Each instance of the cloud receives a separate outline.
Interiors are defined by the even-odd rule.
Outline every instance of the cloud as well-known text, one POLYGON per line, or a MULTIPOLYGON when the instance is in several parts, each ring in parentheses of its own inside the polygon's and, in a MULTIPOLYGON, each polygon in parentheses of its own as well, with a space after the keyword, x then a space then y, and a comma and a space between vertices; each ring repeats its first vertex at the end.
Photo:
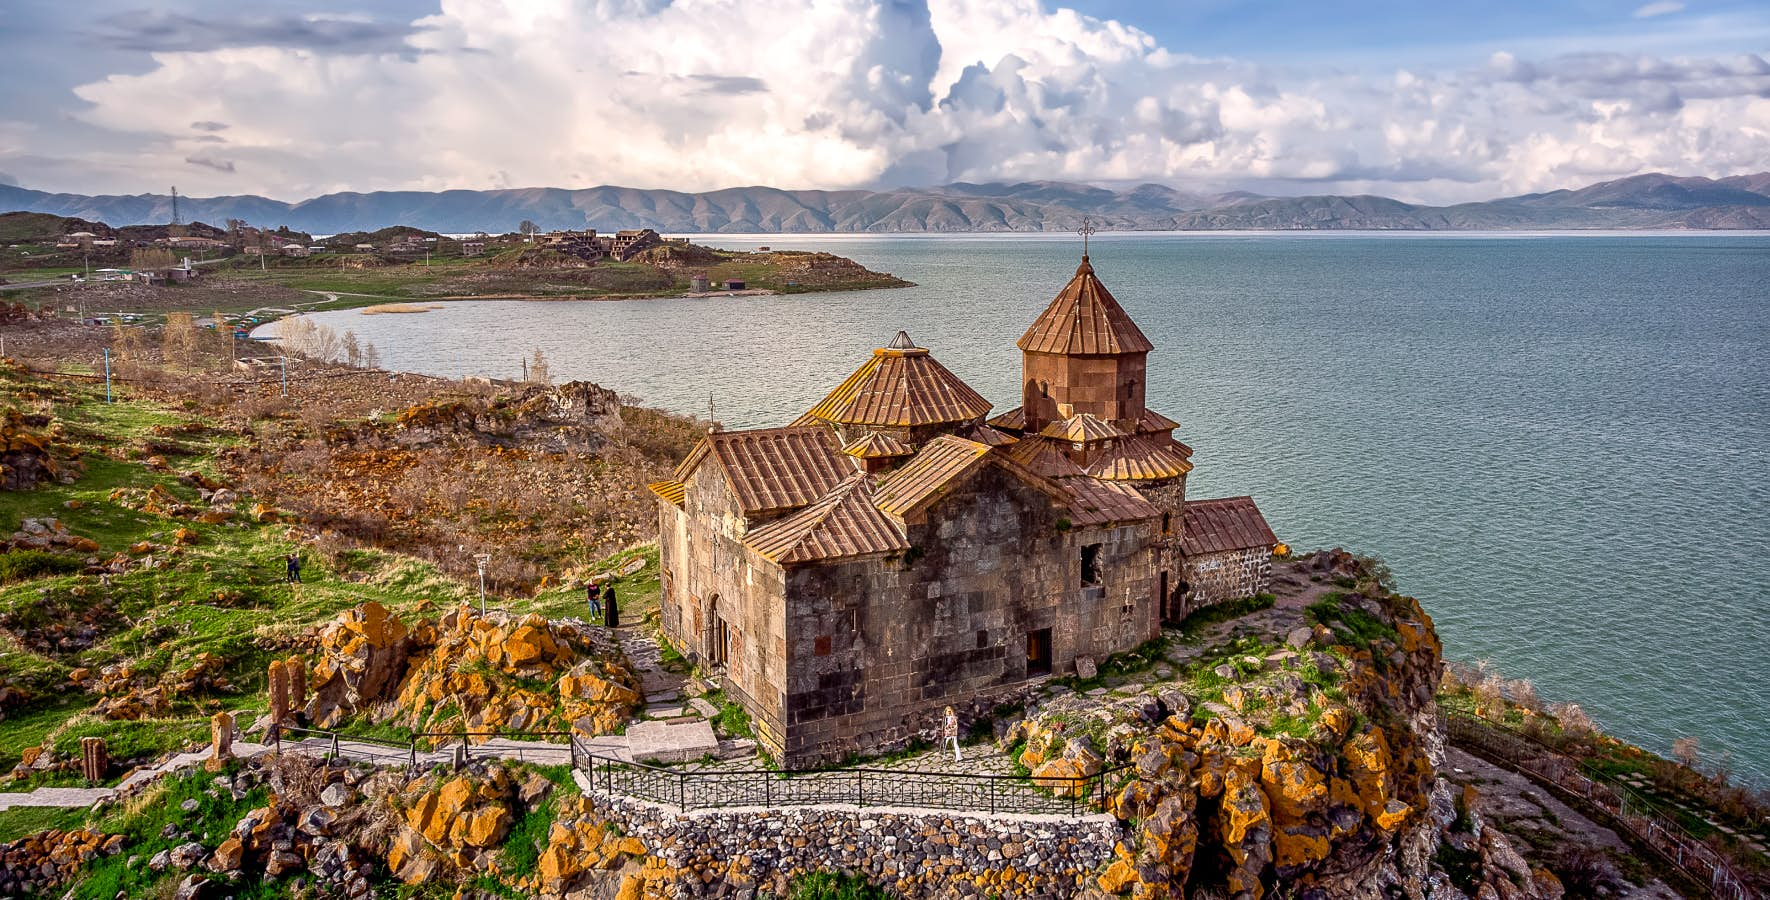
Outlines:
POLYGON ((1651 18, 1676 13, 1685 9, 1686 4, 1677 0, 1657 0, 1638 7, 1633 13, 1633 18, 1651 18))
POLYGON ((210 157, 198 156, 187 156, 184 161, 188 164, 203 167, 217 171, 231 174, 236 171, 235 163, 228 160, 221 160, 210 157))
POLYGON ((228 127, 225 123, 210 121, 196 121, 191 123, 190 127, 195 130, 210 132, 214 132, 224 130, 228 127))
POLYGON ((313 27, 275 43, 251 43, 249 27, 160 52, 146 73, 111 75, 77 88, 90 126, 136 134, 143 145, 117 171, 167 173, 211 166, 203 140, 225 122, 229 161, 213 167, 216 190, 240 188, 234 165, 253 174, 252 189, 292 199, 333 190, 621 185, 696 190, 747 184, 832 188, 971 181, 1056 179, 1301 192, 1358 189, 1429 201, 1475 199, 1656 170, 1719 174, 1760 169, 1770 156, 1770 67, 1760 55, 1706 58, 1604 53, 1523 56, 1501 53, 1474 67, 1367 71, 1312 69, 1187 55, 1131 26, 1028 0, 783 0, 771 5, 718 0, 487 0, 444 4, 440 13, 398 27, 355 21, 383 36, 314 47, 313 27), (387 46, 395 32, 405 52, 366 52, 364 46, 387 46))
POLYGON ((297 48, 329 52, 370 53, 408 52, 406 41, 417 29, 410 23, 387 22, 360 16, 321 14, 276 14, 229 18, 214 16, 186 16, 162 9, 142 9, 105 16, 94 23, 90 33, 102 41, 120 49, 150 52, 200 52, 229 47, 263 46, 297 48))

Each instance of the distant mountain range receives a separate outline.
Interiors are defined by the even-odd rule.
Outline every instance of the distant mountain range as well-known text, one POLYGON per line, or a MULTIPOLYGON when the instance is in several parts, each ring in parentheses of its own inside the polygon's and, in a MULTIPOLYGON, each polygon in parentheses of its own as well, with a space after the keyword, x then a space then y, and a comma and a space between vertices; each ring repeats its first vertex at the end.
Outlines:
MULTIPOLYGON (((320 234, 405 225, 440 232, 509 232, 526 219, 545 229, 615 229, 647 227, 672 233, 985 232, 1074 230, 1085 216, 1106 230, 1518 230, 1541 229, 1770 229, 1770 172, 1717 179, 1648 174, 1566 190, 1448 206, 1416 205, 1374 195, 1275 197, 1247 193, 1199 194, 1148 183, 1123 192, 1064 182, 956 184, 924 189, 819 191, 748 187, 698 193, 607 187, 574 190, 543 188, 474 191, 334 193, 290 204, 252 195, 178 199, 182 219, 220 225, 229 219, 320 234)), ((169 195, 92 196, 53 194, 0 184, 0 209, 51 213, 120 225, 166 223, 172 218, 169 195)))

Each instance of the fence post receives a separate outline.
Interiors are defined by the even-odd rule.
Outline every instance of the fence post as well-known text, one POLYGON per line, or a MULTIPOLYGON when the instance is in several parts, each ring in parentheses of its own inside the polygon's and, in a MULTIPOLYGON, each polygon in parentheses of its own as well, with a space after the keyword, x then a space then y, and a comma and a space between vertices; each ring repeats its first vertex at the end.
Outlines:
POLYGON ((339 736, 337 732, 333 732, 332 735, 331 753, 333 758, 341 758, 339 736))
POLYGON ((765 802, 768 807, 773 808, 772 791, 772 786, 773 778, 772 774, 765 772, 762 776, 765 788, 765 802))
POLYGON ((856 794, 858 806, 866 806, 864 771, 856 769, 857 785, 857 789, 856 794))
POLYGON ((679 793, 679 811, 687 812, 686 799, 686 775, 682 773, 678 773, 679 793))

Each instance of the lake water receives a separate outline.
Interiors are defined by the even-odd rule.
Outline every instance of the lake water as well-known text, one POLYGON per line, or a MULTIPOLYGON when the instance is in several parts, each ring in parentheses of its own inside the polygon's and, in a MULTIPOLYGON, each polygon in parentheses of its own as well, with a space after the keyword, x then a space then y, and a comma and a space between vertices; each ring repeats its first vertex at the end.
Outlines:
MULTIPOLYGON (((1610 731, 1661 750, 1686 734, 1761 783, 1770 775, 1770 239, 1768 235, 1112 235, 1095 236, 1092 257, 1099 275, 1158 347, 1149 359, 1149 404, 1182 423, 1176 434, 1196 449, 1192 497, 1253 493, 1279 537, 1297 547, 1341 546, 1382 556, 1435 617, 1452 659, 1490 659, 1511 677, 1530 677, 1546 698, 1578 701, 1610 731)), ((784 424, 809 407, 901 328, 1003 410, 1017 404, 1018 336, 1074 272, 1078 240, 1064 236, 771 236, 704 238, 715 245, 829 250, 918 283, 908 289, 772 297, 610 302, 465 302, 420 315, 321 314, 315 318, 376 344, 386 367, 443 375, 516 376, 523 355, 542 348, 557 379, 588 379, 681 413, 714 413, 731 428, 784 424)))

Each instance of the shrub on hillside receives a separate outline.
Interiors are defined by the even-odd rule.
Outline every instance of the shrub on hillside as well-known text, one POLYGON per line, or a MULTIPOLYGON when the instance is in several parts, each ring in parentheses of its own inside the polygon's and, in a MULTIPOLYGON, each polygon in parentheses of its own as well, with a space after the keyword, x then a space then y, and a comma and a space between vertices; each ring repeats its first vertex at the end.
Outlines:
POLYGON ((0 553, 0 583, 13 583, 53 575, 69 574, 80 571, 83 567, 83 561, 76 557, 41 550, 25 549, 0 553))

